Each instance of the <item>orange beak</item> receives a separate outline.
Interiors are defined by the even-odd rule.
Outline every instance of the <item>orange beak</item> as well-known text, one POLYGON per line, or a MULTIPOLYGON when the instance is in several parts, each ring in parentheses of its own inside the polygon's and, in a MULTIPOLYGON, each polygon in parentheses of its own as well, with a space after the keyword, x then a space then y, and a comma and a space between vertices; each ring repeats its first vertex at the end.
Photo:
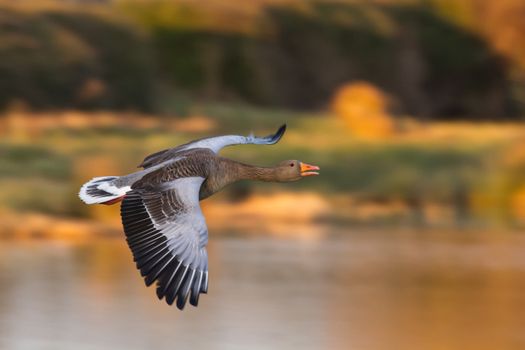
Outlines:
POLYGON ((300 165, 301 172, 301 176, 306 176, 319 175, 318 171, 321 169, 317 166, 311 165, 304 163, 301 162, 300 165))

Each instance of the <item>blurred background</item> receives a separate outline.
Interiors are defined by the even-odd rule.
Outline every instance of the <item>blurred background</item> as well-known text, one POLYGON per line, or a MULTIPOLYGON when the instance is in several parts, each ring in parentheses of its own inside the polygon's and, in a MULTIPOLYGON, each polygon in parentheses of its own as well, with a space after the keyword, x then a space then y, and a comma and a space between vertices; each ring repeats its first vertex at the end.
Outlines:
POLYGON ((0 349, 133 349, 178 347, 200 349, 525 349, 525 234, 525 97, 525 3, 521 0, 309 0, 112 0, 0 1, 0 349), (123 238, 118 206, 85 206, 77 197, 79 187, 91 177, 131 173, 147 154, 202 137, 224 134, 269 134, 285 122, 289 129, 279 145, 230 147, 222 154, 250 164, 271 165, 287 158, 321 166, 321 176, 290 184, 240 183, 201 203, 210 229, 210 292, 201 298, 199 307, 181 312, 158 301, 153 288, 145 288, 123 238))

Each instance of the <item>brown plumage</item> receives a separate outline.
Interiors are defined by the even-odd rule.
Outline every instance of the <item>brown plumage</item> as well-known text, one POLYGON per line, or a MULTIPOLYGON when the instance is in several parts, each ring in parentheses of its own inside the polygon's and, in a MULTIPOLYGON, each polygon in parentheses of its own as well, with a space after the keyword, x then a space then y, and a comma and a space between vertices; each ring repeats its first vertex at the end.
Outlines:
POLYGON ((212 195, 226 186, 241 180, 250 180, 276 182, 296 181, 306 176, 316 175, 319 168, 294 160, 283 161, 273 167, 260 167, 246 164, 222 157, 217 154, 223 147, 238 144, 276 144, 285 132, 284 124, 275 134, 264 137, 228 135, 197 140, 175 148, 161 151, 146 157, 140 165, 144 170, 121 177, 112 176, 93 179, 82 186, 79 195, 82 200, 88 204, 112 204, 122 200, 121 215, 127 241, 139 270, 144 277, 147 285, 157 282, 157 296, 171 305, 176 299, 178 308, 182 310, 189 296, 191 305, 197 306, 200 293, 207 293, 208 285, 208 275, 206 246, 208 238, 208 231, 198 202, 212 195))

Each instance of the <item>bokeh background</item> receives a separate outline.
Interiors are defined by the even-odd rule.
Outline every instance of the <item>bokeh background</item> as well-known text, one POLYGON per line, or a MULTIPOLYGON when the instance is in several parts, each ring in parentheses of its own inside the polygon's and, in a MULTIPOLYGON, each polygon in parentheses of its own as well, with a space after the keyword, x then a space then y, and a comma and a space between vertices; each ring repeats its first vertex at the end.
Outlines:
POLYGON ((521 0, 310 0, 112 0, 0 1, 0 349, 142 349, 146 348, 245 349, 525 349, 525 235, 525 123, 525 3, 521 0), (222 151, 225 156, 256 165, 271 165, 283 159, 296 159, 321 166, 321 176, 290 184, 240 183, 201 203, 210 229, 210 293, 201 298, 200 307, 179 311, 156 300, 154 288, 146 288, 134 266, 120 227, 119 206, 86 206, 76 197, 80 185, 95 176, 132 173, 145 155, 201 137, 224 134, 267 134, 286 122, 289 131, 277 146, 235 146, 222 151))

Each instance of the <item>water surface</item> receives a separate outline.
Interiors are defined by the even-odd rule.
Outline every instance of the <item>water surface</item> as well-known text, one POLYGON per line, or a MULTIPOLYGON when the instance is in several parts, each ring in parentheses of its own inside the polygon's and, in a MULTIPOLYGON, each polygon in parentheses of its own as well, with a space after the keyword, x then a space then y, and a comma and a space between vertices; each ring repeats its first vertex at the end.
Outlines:
POLYGON ((75 244, 45 241, 0 243, 0 349, 228 349, 525 349, 525 236, 513 234, 484 235, 453 233, 432 234, 410 233, 403 234, 350 232, 332 238, 316 240, 259 238, 211 238, 209 247, 210 263, 210 294, 201 296, 199 308, 189 306, 182 312, 157 300, 153 288, 146 288, 134 266, 124 241, 120 239, 96 239, 89 243, 75 244))

